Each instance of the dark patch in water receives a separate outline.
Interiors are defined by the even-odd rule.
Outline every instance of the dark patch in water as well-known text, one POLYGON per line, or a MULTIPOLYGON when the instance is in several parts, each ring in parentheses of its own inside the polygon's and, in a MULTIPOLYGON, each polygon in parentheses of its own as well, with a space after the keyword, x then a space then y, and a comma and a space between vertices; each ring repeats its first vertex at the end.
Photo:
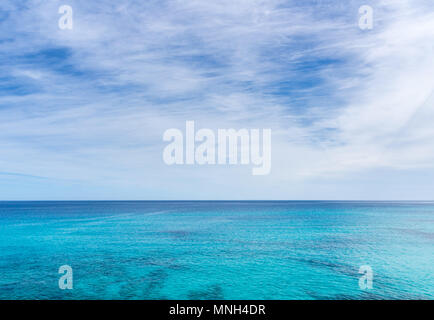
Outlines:
MULTIPOLYGON (((356 299, 369 300, 392 299, 406 299, 410 300, 419 299, 426 299, 427 297, 414 295, 400 291, 399 297, 394 295, 394 288, 392 283, 396 283, 396 280, 381 274, 376 274, 374 269, 374 287, 377 286, 385 292, 389 292, 380 295, 369 291, 360 291, 360 295, 353 296, 341 294, 329 296, 322 296, 318 295, 313 292, 305 292, 315 299, 326 300, 330 299, 333 300, 352 300, 356 299)), ((310 264, 315 267, 319 267, 328 268, 334 272, 349 276, 354 278, 354 281, 358 281, 360 275, 357 270, 350 266, 331 262, 312 259, 296 259, 299 261, 303 261, 310 264)))
POLYGON ((145 292, 151 292, 157 289, 159 289, 163 287, 164 283, 168 276, 167 272, 161 269, 157 269, 149 273, 147 277, 146 276, 147 283, 147 287, 145 288, 145 292))
POLYGON ((188 296, 188 299, 195 300, 223 300, 224 298, 223 291, 220 285, 215 284, 203 290, 199 291, 190 291, 187 296, 188 296))
POLYGON ((170 230, 168 231, 162 231, 161 233, 169 235, 175 238, 182 239, 190 236, 194 233, 189 231, 183 230, 170 230))
POLYGON ((331 269, 336 272, 342 274, 347 275, 353 277, 357 277, 358 275, 358 270, 353 269, 352 267, 340 264, 337 264, 332 262, 324 261, 313 259, 298 259, 299 261, 303 261, 312 265, 316 267, 323 267, 331 269))
POLYGON ((152 299, 158 296, 158 293, 163 286, 168 276, 166 272, 160 268, 156 270, 152 271, 145 277, 138 279, 133 279, 129 280, 126 284, 122 285, 120 292, 122 299, 132 299, 136 298, 145 299, 152 299))

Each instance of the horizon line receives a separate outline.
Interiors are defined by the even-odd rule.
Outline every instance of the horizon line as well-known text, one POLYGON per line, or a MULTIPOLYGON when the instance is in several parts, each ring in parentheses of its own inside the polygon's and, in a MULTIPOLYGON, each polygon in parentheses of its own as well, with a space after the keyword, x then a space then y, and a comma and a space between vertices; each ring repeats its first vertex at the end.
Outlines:
POLYGON ((302 200, 304 199, 296 200, 292 199, 292 200, 279 199, 269 200, 241 200, 243 199, 235 200, 196 200, 192 199, 188 200, 151 200, 146 200, 0 200, 0 204, 2 202, 434 202, 434 200, 395 200, 391 199, 385 200, 326 200, 322 199, 310 200, 302 200))

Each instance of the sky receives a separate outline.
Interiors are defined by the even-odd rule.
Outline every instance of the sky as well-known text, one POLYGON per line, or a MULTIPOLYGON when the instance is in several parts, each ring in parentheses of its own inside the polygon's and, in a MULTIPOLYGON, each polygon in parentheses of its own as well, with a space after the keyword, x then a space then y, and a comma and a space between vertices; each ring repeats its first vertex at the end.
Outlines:
POLYGON ((431 0, 355 1, 315 0, 299 1, 215 0, 134 1, 42 0, 1 0, 0 5, 0 200, 348 200, 434 200, 434 4, 431 0), (272 128, 272 167, 269 175, 252 176, 250 165, 167 165, 163 160, 163 151, 167 144, 163 139, 164 130, 172 128, 184 129, 186 121, 194 121, 198 128, 223 129, 272 128), (359 29, 359 9, 363 4, 373 7, 373 29, 359 29), (73 10, 73 30, 59 28, 59 8, 68 4, 73 10))

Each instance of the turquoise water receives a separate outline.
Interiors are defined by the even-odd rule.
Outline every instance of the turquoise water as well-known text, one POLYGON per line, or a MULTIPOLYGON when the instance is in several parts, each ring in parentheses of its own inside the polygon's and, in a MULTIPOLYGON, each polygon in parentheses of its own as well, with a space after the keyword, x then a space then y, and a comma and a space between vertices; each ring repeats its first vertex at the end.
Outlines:
POLYGON ((434 299, 434 202, 0 202, 0 299, 434 299), (58 268, 63 265, 70 265, 73 270, 73 290, 60 290, 58 286, 58 268), (361 265, 370 265, 374 273, 372 290, 360 290, 358 282, 361 265))

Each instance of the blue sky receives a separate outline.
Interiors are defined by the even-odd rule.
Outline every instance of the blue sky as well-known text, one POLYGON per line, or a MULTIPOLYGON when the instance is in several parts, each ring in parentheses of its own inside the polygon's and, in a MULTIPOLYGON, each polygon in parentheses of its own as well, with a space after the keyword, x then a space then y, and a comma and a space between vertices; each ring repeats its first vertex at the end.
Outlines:
POLYGON ((2 0, 0 6, 0 200, 139 199, 433 199, 434 181, 434 40, 434 3, 422 0, 364 1, 257 1, 253 0, 221 1, 186 0, 178 1, 32 1, 2 0), (166 144, 162 139, 165 130, 171 128, 183 129, 187 120, 194 120, 199 128, 271 128, 273 132, 272 172, 267 176, 251 176, 249 166, 166 166, 161 157, 166 144), (374 8, 374 29, 362 31, 358 26, 358 8, 368 4, 374 8), (60 30, 58 8, 66 4, 73 8, 74 30, 60 30))

